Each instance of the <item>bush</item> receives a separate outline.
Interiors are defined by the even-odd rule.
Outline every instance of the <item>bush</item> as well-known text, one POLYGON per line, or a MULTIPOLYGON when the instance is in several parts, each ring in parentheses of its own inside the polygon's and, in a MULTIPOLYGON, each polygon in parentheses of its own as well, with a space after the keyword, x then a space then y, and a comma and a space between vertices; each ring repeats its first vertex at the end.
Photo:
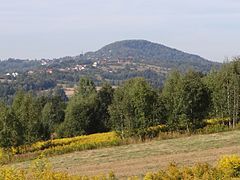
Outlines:
POLYGON ((227 124, 228 123, 230 119, 228 118, 213 118, 209 119, 206 119, 205 122, 207 125, 211 125, 222 124, 227 124))
POLYGON ((5 150, 1 148, 0 149, 0 165, 5 164, 10 161, 11 161, 13 156, 13 152, 10 150, 5 150))
POLYGON ((197 179, 208 180, 219 179, 223 179, 223 175, 222 172, 215 168, 214 168, 207 164, 198 164, 190 168, 191 167, 186 167, 180 168, 175 164, 173 163, 168 166, 168 168, 164 171, 165 170, 161 170, 156 173, 149 172, 144 176, 144 180, 169 180, 167 179, 174 180, 184 180, 197 179))
POLYGON ((144 180, 163 180, 167 179, 178 180, 199 179, 207 180, 220 179, 226 179, 239 178, 240 176, 240 157, 236 155, 231 155, 233 156, 225 156, 220 159, 216 167, 213 167, 206 163, 204 164, 197 164, 192 167, 184 167, 180 168, 175 164, 174 163, 170 164, 166 170, 161 170, 156 173, 149 172, 144 176, 144 180))
POLYGON ((30 168, 26 170, 19 170, 14 168, 6 167, 0 167, 0 179, 3 180, 26 180, 30 179, 35 180, 115 180, 116 176, 111 172, 107 175, 102 174, 100 175, 90 177, 88 176, 79 176, 69 175, 68 173, 60 172, 54 172, 48 160, 42 156, 33 161, 33 162, 30 168))
POLYGON ((229 129, 229 127, 223 124, 211 124, 213 125, 208 125, 201 129, 197 130, 197 133, 204 134, 208 134, 221 132, 228 131, 229 129))
POLYGON ((13 150, 17 153, 15 154, 36 153, 42 153, 46 155, 61 154, 68 152, 78 151, 83 150, 92 149, 102 147, 118 145, 120 141, 120 139, 115 132, 110 132, 106 133, 101 133, 89 135, 78 136, 71 138, 65 138, 39 142, 26 146, 20 146, 16 148, 13 150))
POLYGON ((240 157, 236 155, 231 155, 233 156, 225 156, 220 159, 218 163, 218 168, 226 175, 224 176, 231 177, 240 177, 240 157))
POLYGON ((0 179, 3 180, 27 180, 25 173, 23 170, 19 170, 12 168, 6 167, 4 168, 0 167, 0 179))
POLYGON ((126 131, 119 131, 117 132, 119 137, 123 138, 121 139, 132 138, 136 138, 143 141, 143 140, 148 139, 152 139, 159 136, 161 133, 166 132, 167 132, 167 127, 164 125, 156 125, 158 126, 154 126, 144 129, 135 129, 130 131, 124 130, 126 131))

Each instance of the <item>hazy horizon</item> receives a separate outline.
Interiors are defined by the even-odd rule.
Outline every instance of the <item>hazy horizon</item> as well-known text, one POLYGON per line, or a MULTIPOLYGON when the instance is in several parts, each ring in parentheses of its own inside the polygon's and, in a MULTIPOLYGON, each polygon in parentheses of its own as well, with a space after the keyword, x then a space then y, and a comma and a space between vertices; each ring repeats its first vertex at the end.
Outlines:
POLYGON ((25 59, 57 58, 67 56, 72 56, 91 51, 95 51, 108 44, 116 41, 132 39, 142 39, 161 44, 189 53, 199 55, 209 60, 222 62, 225 57, 230 57, 240 55, 239 45, 240 39, 239 33, 240 27, 240 1, 236 0, 211 0, 213 1, 201 0, 196 1, 186 0, 181 1, 173 0, 134 0, 130 1, 124 0, 118 0, 114 1, 106 0, 93 1, 75 0, 54 0, 50 1, 44 0, 38 1, 24 0, 20 1, 14 0, 10 0, 1 3, 0 10, 0 21, 1 25, 0 34, 1 41, 0 48, 0 59, 16 58, 25 59))

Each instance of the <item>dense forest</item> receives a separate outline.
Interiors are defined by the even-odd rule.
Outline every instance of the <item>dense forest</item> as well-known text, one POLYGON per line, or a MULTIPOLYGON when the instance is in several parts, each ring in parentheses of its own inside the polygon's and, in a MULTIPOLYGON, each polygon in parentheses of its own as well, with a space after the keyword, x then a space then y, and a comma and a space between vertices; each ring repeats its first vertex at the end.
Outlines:
POLYGON ((191 54, 172 48, 165 46, 161 44, 155 43, 145 40, 124 40, 122 41, 118 41, 105 46, 99 50, 95 52, 89 52, 84 55, 88 59, 106 59, 111 60, 126 59, 130 58, 135 62, 143 62, 156 65, 160 65, 167 68, 178 68, 184 71, 190 67, 194 68, 198 71, 207 72, 214 66, 219 66, 220 64, 216 62, 212 62, 201 57, 197 55, 191 54))
POLYGON ((98 92, 94 83, 91 79, 85 77, 80 79, 74 95, 68 101, 62 89, 56 89, 48 93, 42 94, 36 94, 23 88, 19 88, 14 95, 13 101, 9 103, 3 102, 0 105, 0 147, 5 147, 18 146, 24 144, 29 144, 41 140, 45 140, 57 137, 71 137, 79 135, 111 131, 137 133, 147 128, 159 125, 164 125, 168 131, 183 131, 192 132, 205 126, 204 119, 209 118, 221 118, 227 120, 229 127, 234 128, 240 119, 240 58, 235 58, 231 62, 224 64, 220 70, 212 70, 209 74, 204 74, 190 69, 185 73, 178 71, 172 71, 168 76, 162 88, 154 88, 143 78, 135 78, 127 80, 117 88, 113 89, 109 83, 103 83, 101 88, 98 92))

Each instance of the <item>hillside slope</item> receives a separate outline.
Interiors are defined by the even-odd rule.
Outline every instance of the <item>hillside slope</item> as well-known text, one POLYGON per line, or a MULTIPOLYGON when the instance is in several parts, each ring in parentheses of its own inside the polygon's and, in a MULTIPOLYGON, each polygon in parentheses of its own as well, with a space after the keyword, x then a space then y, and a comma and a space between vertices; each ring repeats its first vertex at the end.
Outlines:
POLYGON ((118 41, 105 46, 99 50, 95 52, 86 53, 85 56, 89 59, 103 60, 104 59, 111 61, 118 60, 132 60, 135 62, 142 62, 156 65, 161 66, 168 68, 181 68, 185 70, 190 67, 194 68, 200 71, 204 71, 206 72, 210 70, 214 66, 218 66, 220 63, 213 62, 205 59, 197 55, 186 53, 182 51, 159 44, 144 40, 125 40, 121 41, 118 41))
POLYGON ((67 84, 75 84, 79 79, 79 77, 86 76, 91 77, 94 81, 94 82, 99 84, 103 81, 107 81, 114 85, 118 85, 127 79, 137 77, 143 77, 149 81, 153 86, 158 87, 162 86, 167 74, 172 70, 175 69, 185 72, 190 68, 205 73, 209 72, 213 68, 219 68, 222 64, 207 60, 197 55, 187 53, 159 44, 144 40, 125 40, 112 43, 107 45, 95 52, 90 52, 76 56, 71 57, 71 56, 49 60, 50 59, 44 59, 37 61, 8 59, 10 60, 0 61, 0 79, 11 79, 8 74, 16 72, 25 77, 34 75, 35 77, 42 76, 39 74, 47 74, 57 82, 61 84, 63 82, 67 84))
MULTIPOLYGON (((194 135, 194 136, 165 140, 157 140, 139 144, 133 144, 108 148, 84 151, 51 157, 50 160, 56 171, 65 171, 72 174, 81 175, 96 175, 102 173, 107 173, 110 171, 114 171, 118 178, 135 175, 140 176, 148 171, 156 171, 167 166, 171 162, 175 162, 181 165, 192 165, 199 162, 207 162, 214 165, 221 156, 229 154, 240 154, 240 130, 227 132, 205 135, 194 135)), ((22 162, 24 163, 13 164, 13 166, 22 168, 28 166, 31 162, 22 162)))

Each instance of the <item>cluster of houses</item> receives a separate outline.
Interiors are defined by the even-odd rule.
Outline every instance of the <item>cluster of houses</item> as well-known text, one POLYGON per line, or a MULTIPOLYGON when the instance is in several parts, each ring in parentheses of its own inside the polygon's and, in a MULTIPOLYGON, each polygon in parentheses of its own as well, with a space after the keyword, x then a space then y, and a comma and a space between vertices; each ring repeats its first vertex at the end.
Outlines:
POLYGON ((18 72, 14 72, 12 73, 7 73, 4 75, 9 76, 16 77, 20 74, 18 72))
POLYGON ((80 71, 85 70, 86 66, 87 65, 77 65, 74 67, 70 67, 62 68, 58 69, 59 71, 64 72, 80 71))

